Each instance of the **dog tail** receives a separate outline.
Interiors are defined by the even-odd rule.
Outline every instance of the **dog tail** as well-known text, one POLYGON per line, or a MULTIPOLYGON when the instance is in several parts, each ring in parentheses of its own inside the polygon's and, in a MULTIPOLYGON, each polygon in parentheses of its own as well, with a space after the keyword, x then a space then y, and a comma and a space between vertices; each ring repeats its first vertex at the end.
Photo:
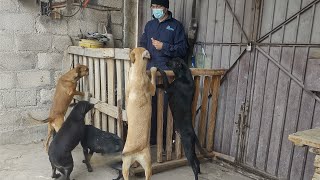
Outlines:
POLYGON ((199 140, 197 136, 195 136, 195 142, 199 151, 205 158, 212 159, 212 155, 211 157, 208 152, 201 147, 199 140))
POLYGON ((49 122, 49 118, 47 118, 43 120, 39 120, 33 117, 32 116, 29 112, 28 115, 32 120, 39 122, 45 123, 49 122))

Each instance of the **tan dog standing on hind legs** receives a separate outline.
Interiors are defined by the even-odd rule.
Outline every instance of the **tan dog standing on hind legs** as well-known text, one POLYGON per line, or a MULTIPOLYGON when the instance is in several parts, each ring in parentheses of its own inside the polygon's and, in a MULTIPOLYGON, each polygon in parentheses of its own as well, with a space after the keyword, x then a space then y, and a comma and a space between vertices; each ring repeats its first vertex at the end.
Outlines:
POLYGON ((151 96, 155 96, 156 84, 155 80, 157 68, 153 67, 151 69, 151 82, 146 72, 147 61, 150 59, 150 54, 146 49, 142 48, 134 48, 130 54, 130 58, 132 63, 132 67, 130 68, 129 73, 128 81, 126 91, 126 99, 127 107, 126 107, 128 122, 128 132, 126 142, 123 151, 123 158, 122 156, 123 163, 122 168, 124 180, 129 180, 129 169, 132 164, 136 161, 138 161, 144 169, 145 171, 146 180, 149 180, 152 174, 151 160, 150 143, 151 115, 152 111, 151 100, 151 96))
POLYGON ((62 125, 64 121, 64 117, 69 106, 72 100, 74 95, 77 95, 84 96, 84 93, 76 90, 77 85, 77 81, 84 76, 88 76, 89 72, 89 70, 87 66, 78 64, 75 68, 72 69, 60 77, 57 83, 56 88, 53 99, 53 102, 50 111, 49 117, 45 120, 38 120, 29 115, 33 120, 44 122, 44 123, 48 122, 48 135, 45 144, 46 151, 48 151, 49 143, 51 137, 54 132, 58 132, 62 125))

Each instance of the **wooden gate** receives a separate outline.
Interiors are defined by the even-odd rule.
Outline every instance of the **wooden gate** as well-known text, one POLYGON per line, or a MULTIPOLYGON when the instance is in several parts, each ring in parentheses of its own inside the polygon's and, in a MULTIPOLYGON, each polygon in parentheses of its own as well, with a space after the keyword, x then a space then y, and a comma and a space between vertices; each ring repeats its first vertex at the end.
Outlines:
MULTIPOLYGON (((222 83, 220 92, 214 144, 215 151, 234 158, 236 163, 255 171, 271 179, 311 179, 313 168, 313 155, 305 148, 295 147, 288 140, 288 135, 294 132, 320 126, 319 118, 320 106, 316 96, 306 89, 304 84, 308 59, 315 51, 319 51, 320 45, 320 0, 201 0, 198 18, 200 22, 195 53, 206 57, 205 68, 224 68, 229 69, 225 79, 222 83), (251 51, 243 53, 247 47, 247 43, 251 43, 251 51)), ((178 0, 170 4, 175 17, 188 27, 187 19, 191 11, 191 1, 185 0, 178 0)), ((149 0, 142 0, 145 14, 142 19, 141 26, 146 20, 151 18, 148 4, 149 0)))
MULTIPOLYGON (((130 66, 131 66, 129 56, 130 49, 99 48, 95 49, 89 48, 84 48, 76 46, 71 46, 68 50, 71 66, 78 64, 83 64, 89 66, 89 76, 80 80, 78 90, 88 93, 87 99, 92 103, 99 104, 95 106, 94 113, 94 117, 88 116, 86 124, 92 124, 97 128, 117 134, 123 138, 123 121, 127 120, 126 116, 124 94, 130 66)), ((213 144, 216 115, 217 111, 220 82, 221 77, 225 71, 221 69, 214 70, 212 69, 191 69, 195 82, 195 94, 192 108, 193 122, 198 131, 198 136, 202 147, 205 148, 212 157, 218 154, 213 151, 213 144)), ((177 134, 173 134, 173 119, 169 108, 168 112, 167 125, 165 128, 163 125, 163 98, 164 94, 163 90, 158 89, 157 130, 157 145, 152 148, 154 164, 153 162, 153 174, 176 167, 186 165, 187 161, 184 157, 180 138, 177 134), (167 129, 167 140, 165 153, 163 151, 163 129, 167 129), (172 136, 176 136, 174 145, 173 146, 172 136)), ((139 173, 144 170, 141 168, 134 168, 131 173, 139 173)), ((166 71, 167 75, 174 80, 174 75, 172 71, 166 71)), ((161 83, 160 73, 158 73, 157 82, 161 83)), ((77 101, 81 99, 76 97, 77 101)))

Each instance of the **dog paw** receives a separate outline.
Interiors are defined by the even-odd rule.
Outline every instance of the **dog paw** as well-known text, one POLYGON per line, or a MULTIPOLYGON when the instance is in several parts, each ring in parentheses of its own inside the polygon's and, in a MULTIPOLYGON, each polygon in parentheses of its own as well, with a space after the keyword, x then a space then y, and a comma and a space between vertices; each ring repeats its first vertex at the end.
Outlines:
POLYGON ((88 172, 93 172, 93 169, 92 168, 88 168, 88 172))
POLYGON ((86 163, 86 160, 84 160, 81 162, 86 163))
POLYGON ((150 73, 154 73, 158 70, 157 69, 156 67, 151 67, 150 71, 152 72, 150 73))
POLYGON ((56 174, 52 175, 52 178, 56 178, 55 179, 60 177, 62 175, 60 174, 56 174))

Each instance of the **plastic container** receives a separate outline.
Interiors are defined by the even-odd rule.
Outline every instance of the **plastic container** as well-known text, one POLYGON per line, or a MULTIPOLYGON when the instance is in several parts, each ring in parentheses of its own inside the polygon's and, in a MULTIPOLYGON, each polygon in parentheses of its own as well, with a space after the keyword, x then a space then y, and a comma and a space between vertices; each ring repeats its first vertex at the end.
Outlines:
POLYGON ((79 46, 89 48, 101 48, 103 47, 103 43, 96 40, 81 39, 79 42, 79 46))

